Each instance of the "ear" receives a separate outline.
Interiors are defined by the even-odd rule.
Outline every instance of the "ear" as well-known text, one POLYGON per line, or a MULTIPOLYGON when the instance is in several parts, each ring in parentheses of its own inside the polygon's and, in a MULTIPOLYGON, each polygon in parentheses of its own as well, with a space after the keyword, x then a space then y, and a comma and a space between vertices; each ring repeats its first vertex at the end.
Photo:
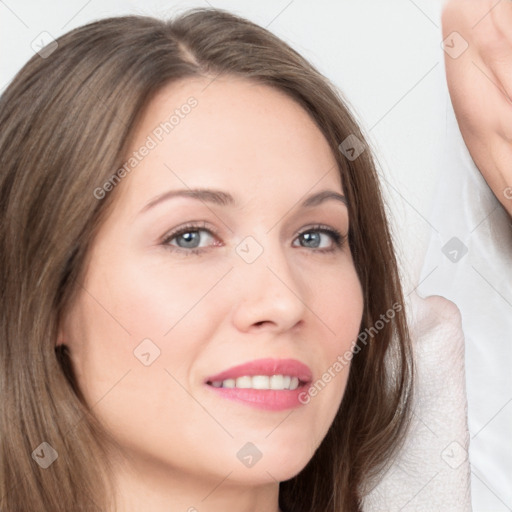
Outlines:
POLYGON ((61 314, 58 319, 58 330, 55 345, 55 347, 59 347, 66 344, 66 340, 68 339, 68 330, 67 326, 68 324, 67 319, 68 321, 68 314, 61 314))
POLYGON ((59 347, 65 344, 65 337, 64 332, 62 324, 59 328, 56 340, 55 347, 59 347))
POLYGON ((58 316, 57 321, 58 326, 57 335, 55 343, 55 347, 60 347, 67 344, 70 340, 70 324, 73 311, 67 304, 60 312, 58 316))

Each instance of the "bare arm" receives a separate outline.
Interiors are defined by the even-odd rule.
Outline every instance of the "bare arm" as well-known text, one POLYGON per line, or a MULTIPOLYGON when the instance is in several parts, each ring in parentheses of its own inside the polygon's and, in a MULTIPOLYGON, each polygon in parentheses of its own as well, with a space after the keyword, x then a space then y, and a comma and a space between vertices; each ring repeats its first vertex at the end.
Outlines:
POLYGON ((444 5, 442 16, 443 37, 448 48, 453 47, 452 58, 449 51, 445 55, 445 63, 448 86, 452 103, 463 138, 475 163, 498 199, 512 217, 512 0, 447 0, 444 5), (453 35, 454 31, 458 33, 463 39, 453 35), (467 49, 463 50, 467 42, 467 49))

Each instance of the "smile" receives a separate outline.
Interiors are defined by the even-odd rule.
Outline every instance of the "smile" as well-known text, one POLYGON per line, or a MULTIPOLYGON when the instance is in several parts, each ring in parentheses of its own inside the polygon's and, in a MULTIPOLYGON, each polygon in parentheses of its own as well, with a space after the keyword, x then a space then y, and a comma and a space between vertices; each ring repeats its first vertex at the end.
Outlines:
POLYGON ((246 405, 260 409, 277 411, 299 407, 305 405, 298 399, 300 395, 312 380, 312 373, 308 366, 294 359, 260 359, 233 367, 218 374, 207 378, 204 383, 221 398, 240 402, 246 405))

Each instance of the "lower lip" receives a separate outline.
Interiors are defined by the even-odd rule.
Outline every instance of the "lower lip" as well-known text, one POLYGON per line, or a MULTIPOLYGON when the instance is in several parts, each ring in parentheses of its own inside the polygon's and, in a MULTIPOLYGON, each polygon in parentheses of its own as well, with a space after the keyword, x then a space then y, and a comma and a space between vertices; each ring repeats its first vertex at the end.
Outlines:
POLYGON ((216 388, 212 386, 207 386, 222 397, 230 400, 237 401, 256 408, 266 410, 278 411, 295 408, 304 405, 299 399, 302 393, 306 393, 307 385, 303 385, 294 390, 263 390, 247 388, 216 388))

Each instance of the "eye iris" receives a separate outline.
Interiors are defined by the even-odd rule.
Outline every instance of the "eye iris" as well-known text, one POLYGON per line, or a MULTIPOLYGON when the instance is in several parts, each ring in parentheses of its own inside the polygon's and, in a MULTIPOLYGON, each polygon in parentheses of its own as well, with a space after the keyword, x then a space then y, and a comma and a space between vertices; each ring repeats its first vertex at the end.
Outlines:
POLYGON ((306 246, 309 247, 317 247, 320 243, 320 233, 316 232, 307 232, 309 233, 304 233, 302 236, 306 246))
POLYGON ((200 238, 198 232, 194 232, 190 231, 189 232, 183 233, 177 237, 177 241, 184 241, 184 244, 178 243, 179 247, 190 248, 196 248, 200 238))

